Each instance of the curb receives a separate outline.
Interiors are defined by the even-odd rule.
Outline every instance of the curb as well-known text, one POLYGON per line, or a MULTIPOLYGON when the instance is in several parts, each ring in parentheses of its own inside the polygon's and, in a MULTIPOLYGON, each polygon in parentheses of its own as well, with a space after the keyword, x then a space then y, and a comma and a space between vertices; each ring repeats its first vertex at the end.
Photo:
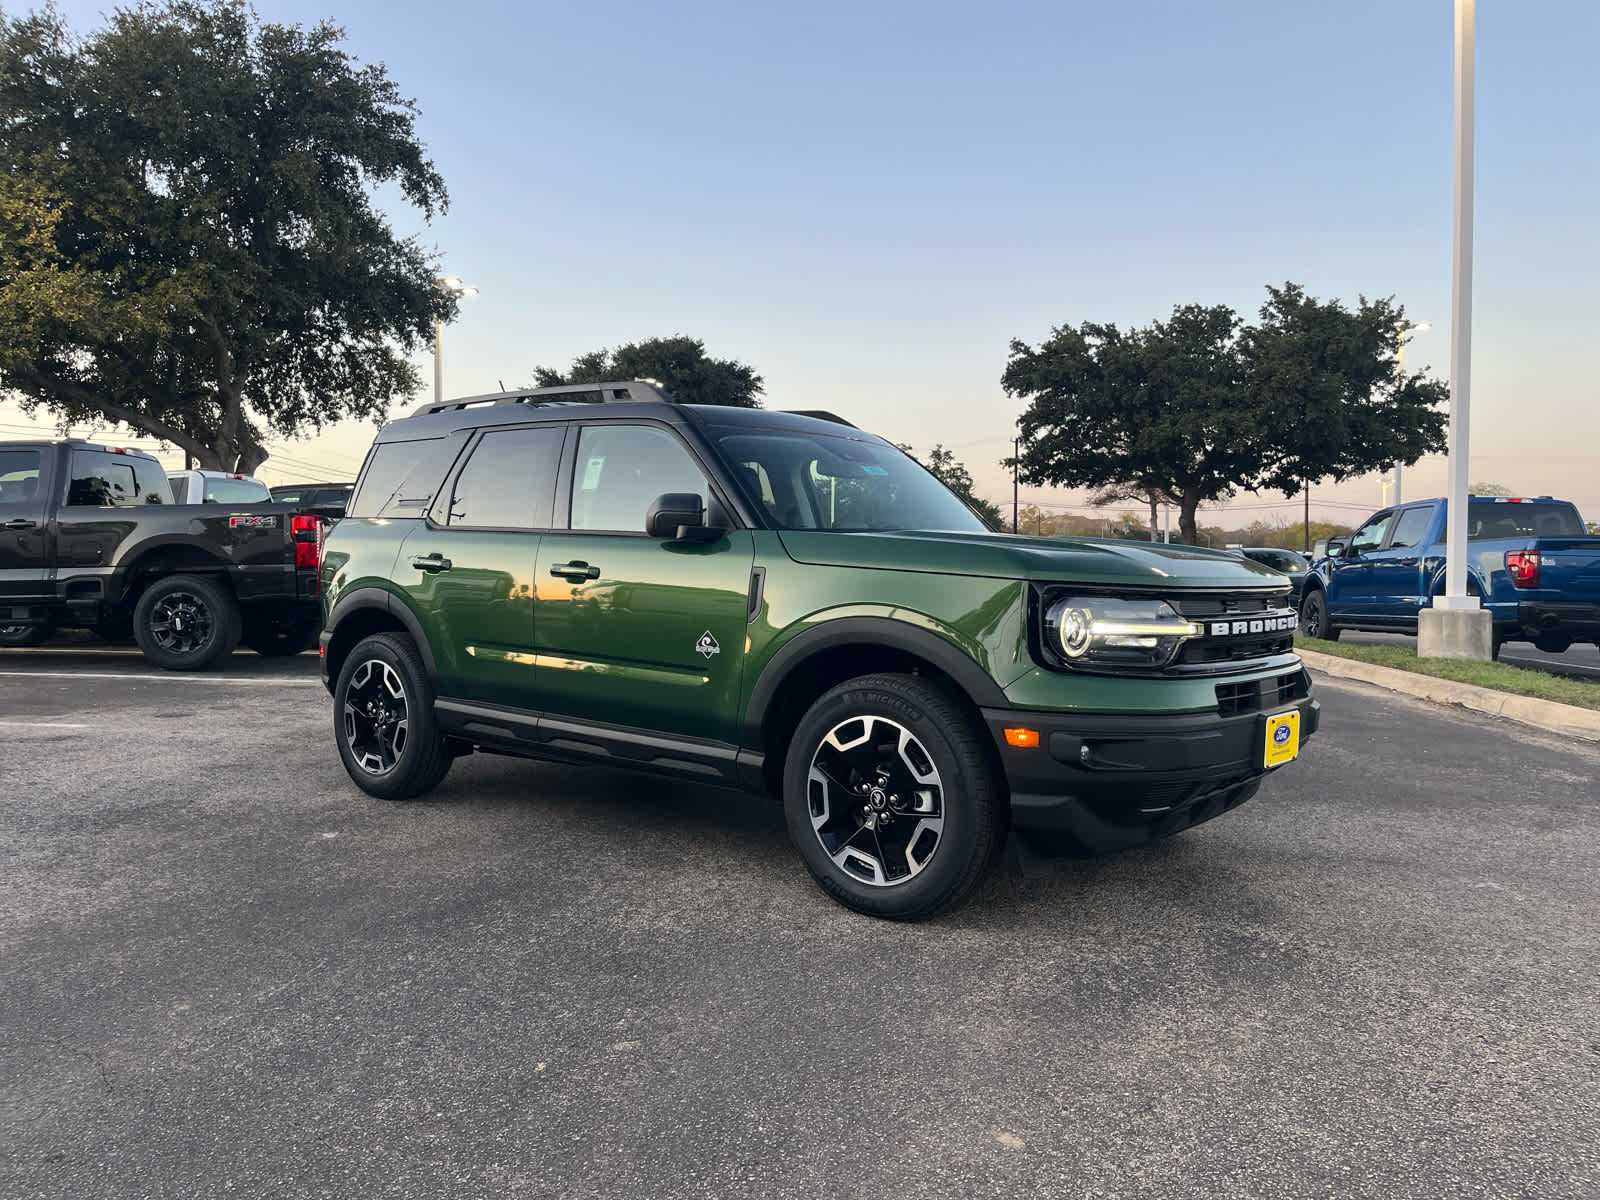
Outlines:
POLYGON ((1308 668, 1335 677, 1360 681, 1436 703, 1463 707, 1478 712, 1503 717, 1550 732, 1600 743, 1600 711, 1532 697, 1528 697, 1351 659, 1300 649, 1296 651, 1308 668))

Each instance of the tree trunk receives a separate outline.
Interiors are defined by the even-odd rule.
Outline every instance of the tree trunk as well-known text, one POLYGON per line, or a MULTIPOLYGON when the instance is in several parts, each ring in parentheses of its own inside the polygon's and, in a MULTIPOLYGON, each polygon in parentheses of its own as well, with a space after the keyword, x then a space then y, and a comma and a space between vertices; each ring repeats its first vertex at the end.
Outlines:
POLYGON ((1189 545, 1199 545, 1196 517, 1199 502, 1198 498, 1183 493, 1177 497, 1180 510, 1180 540, 1189 545))
POLYGON ((1150 513, 1150 541, 1155 542, 1160 540, 1160 535, 1158 517, 1158 501, 1156 493, 1152 491, 1147 494, 1150 513))

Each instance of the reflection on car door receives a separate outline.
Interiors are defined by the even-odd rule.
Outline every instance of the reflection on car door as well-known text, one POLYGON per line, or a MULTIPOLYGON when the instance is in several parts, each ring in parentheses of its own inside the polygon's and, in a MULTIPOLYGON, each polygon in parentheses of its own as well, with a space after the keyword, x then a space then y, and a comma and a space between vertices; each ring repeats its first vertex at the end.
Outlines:
POLYGON ((1330 617, 1335 623, 1350 619, 1365 620, 1373 607, 1372 556, 1382 545, 1395 514, 1393 510, 1385 510, 1371 518, 1351 535, 1344 556, 1330 560, 1326 589, 1330 617))
POLYGON ((733 714, 741 682, 747 601, 754 550, 751 532, 734 528, 712 543, 666 542, 644 534, 647 509, 661 494, 693 492, 711 504, 716 491, 694 455, 670 427, 645 423, 599 422, 582 427, 563 473, 570 482, 569 528, 555 528, 542 538, 535 575, 537 671, 542 733, 558 730, 561 716, 730 743, 737 738, 733 714))
POLYGON ((436 497, 426 519, 406 538, 396 564, 396 578, 406 587, 412 607, 434 631, 431 639, 441 696, 468 696, 487 703, 527 709, 536 705, 533 635, 534 567, 542 530, 549 525, 565 427, 548 425, 532 427, 496 427, 479 435, 436 497))
POLYGON ((1372 589, 1371 616, 1374 623, 1394 624, 1407 629, 1415 625, 1418 612, 1426 601, 1426 582, 1420 558, 1421 542, 1431 521, 1435 505, 1421 504, 1398 510, 1386 544, 1368 556, 1368 575, 1372 589))

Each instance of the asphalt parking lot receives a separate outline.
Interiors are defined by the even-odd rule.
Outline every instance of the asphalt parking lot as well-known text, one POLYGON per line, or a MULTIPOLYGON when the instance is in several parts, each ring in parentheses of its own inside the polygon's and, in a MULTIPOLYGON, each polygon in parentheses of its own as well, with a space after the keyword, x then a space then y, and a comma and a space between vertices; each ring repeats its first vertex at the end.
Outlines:
POLYGON ((1586 1197, 1600 1196, 1600 1008, 1600 750, 1362 688, 1323 684, 1324 728, 1302 757, 1238 811, 1156 847, 1087 863, 1014 857, 970 906, 922 927, 873 922, 824 899, 789 848, 778 808, 729 792, 485 756, 460 761, 435 800, 395 806, 368 799, 346 781, 327 735, 331 709, 309 656, 273 664, 242 654, 224 675, 170 676, 115 652, 0 652, 0 1197, 1020 1197, 1586 1197))

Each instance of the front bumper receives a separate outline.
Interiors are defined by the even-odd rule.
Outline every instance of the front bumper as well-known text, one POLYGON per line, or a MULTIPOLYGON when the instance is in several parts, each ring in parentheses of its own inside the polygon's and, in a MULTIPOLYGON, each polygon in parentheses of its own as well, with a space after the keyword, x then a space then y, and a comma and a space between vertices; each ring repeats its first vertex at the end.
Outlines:
POLYGON ((983 709, 1010 786, 1013 826, 1019 834, 1043 848, 1073 853, 1107 853, 1159 839, 1220 814, 1252 796, 1269 769, 1263 768, 1267 716, 1299 710, 1301 747, 1319 728, 1320 704, 1308 697, 1263 710, 1226 717, 1217 713, 1126 716, 1087 715, 1008 709, 983 709), (1003 730, 1017 726, 1039 731, 1039 745, 1021 749, 1008 743, 1003 730))

